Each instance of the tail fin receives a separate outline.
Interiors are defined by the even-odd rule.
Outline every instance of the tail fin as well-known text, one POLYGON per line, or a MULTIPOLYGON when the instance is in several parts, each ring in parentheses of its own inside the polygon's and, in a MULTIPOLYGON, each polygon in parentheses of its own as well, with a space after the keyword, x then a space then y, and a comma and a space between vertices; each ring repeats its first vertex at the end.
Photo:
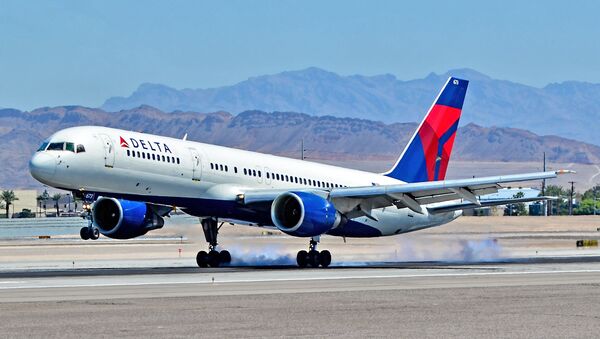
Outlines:
POLYGON ((468 84, 467 80, 450 77, 444 86, 422 122, 392 169, 383 174, 406 182, 418 182, 444 180, 453 145, 468 84))

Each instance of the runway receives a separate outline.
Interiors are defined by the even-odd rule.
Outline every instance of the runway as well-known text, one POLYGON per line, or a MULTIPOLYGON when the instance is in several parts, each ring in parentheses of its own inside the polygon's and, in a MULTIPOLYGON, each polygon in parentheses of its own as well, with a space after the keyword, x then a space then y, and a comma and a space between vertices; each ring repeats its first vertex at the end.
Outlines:
MULTIPOLYGON (((223 242, 246 258, 232 267, 201 269, 194 266, 194 254, 202 243, 179 240, 175 237, 122 241, 83 242, 75 239, 0 241, 0 323, 5 337, 136 337, 153 338, 176 337, 403 337, 478 337, 533 337, 556 338, 594 336, 600 319, 600 250, 596 248, 575 248, 574 237, 596 238, 596 218, 584 223, 579 219, 567 228, 561 218, 552 229, 550 223, 521 230, 509 225, 480 231, 483 219, 465 219, 470 223, 397 238, 354 240, 345 243, 338 239, 326 238, 323 245, 335 252, 334 266, 327 269, 299 269, 290 264, 294 251, 304 246, 303 240, 234 229, 223 242)), ((524 219, 530 224, 538 219, 524 219)))
POLYGON ((87 269, 70 271, 52 270, 29 272, 5 272, 0 274, 0 321, 6 336, 58 336, 62 337, 107 336, 161 337, 196 336, 206 337, 223 336, 279 337, 284 336, 333 337, 451 337, 455 336, 492 337, 558 337, 585 336, 594 331, 600 315, 600 260, 548 260, 544 263, 509 263, 474 265, 453 265, 440 263, 380 264, 376 267, 346 267, 326 269, 264 268, 248 267, 201 270, 197 268, 87 269))

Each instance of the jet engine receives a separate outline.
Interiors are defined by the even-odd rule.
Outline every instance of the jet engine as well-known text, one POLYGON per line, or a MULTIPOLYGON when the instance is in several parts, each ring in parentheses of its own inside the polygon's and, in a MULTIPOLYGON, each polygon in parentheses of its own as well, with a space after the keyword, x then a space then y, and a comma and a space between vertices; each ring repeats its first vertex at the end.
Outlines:
POLYGON ((92 211, 92 215, 94 226, 98 229, 100 233, 108 237, 116 239, 128 239, 140 236, 145 234, 151 230, 162 228, 164 224, 164 219, 158 215, 145 203, 113 198, 101 197, 93 204, 92 211))
POLYGON ((342 218, 331 202, 315 194, 303 192, 287 192, 279 195, 273 202, 271 208, 271 218, 275 226, 283 232, 293 236, 304 237, 310 237, 320 235, 340 225, 342 218))

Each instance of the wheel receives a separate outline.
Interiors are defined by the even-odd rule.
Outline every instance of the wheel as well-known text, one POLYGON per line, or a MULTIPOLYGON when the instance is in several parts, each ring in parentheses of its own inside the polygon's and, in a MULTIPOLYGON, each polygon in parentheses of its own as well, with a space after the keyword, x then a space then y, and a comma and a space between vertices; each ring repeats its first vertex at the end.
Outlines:
POLYGON ((319 262, 322 267, 325 268, 329 266, 331 262, 331 254, 328 250, 324 250, 319 253, 319 262))
POLYGON ((90 233, 90 239, 95 240, 97 240, 99 238, 100 234, 99 229, 94 227, 94 228, 91 229, 91 232, 87 232, 90 233))
POLYGON ((229 251, 225 250, 219 252, 220 262, 226 264, 230 263, 231 261, 231 255, 229 251))
POLYGON ((212 250, 208 253, 208 265, 211 267, 217 267, 220 265, 221 261, 221 259, 218 251, 212 250))
POLYGON ((80 235, 81 239, 86 240, 90 239, 90 236, 88 227, 82 227, 80 231, 80 235))
POLYGON ((308 263, 311 267, 315 268, 319 266, 319 252, 315 250, 313 250, 308 253, 308 263))
POLYGON ((196 259, 197 265, 202 268, 208 267, 208 253, 204 251, 199 251, 197 254, 196 259))
POLYGON ((308 261, 308 255, 307 251, 303 250, 302 250, 298 252, 297 257, 297 263, 300 268, 304 268, 307 267, 308 261))

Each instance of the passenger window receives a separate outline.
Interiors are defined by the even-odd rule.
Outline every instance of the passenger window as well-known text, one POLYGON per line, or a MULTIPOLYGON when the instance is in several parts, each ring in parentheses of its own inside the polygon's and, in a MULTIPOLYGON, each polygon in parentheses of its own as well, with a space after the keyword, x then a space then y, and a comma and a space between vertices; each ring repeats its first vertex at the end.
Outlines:
POLYGON ((66 145, 65 150, 73 152, 75 152, 75 148, 74 143, 68 142, 64 144, 66 145))
POLYGON ((37 152, 38 152, 46 150, 46 146, 47 147, 49 143, 47 142, 43 142, 41 146, 38 148, 37 152))
POLYGON ((280 180, 279 174, 276 174, 276 180, 280 180))
POLYGON ((175 164, 175 157, 171 157, 171 163, 175 164))
POLYGON ((226 164, 224 167, 226 172, 228 172, 228 167, 226 164))
POLYGON ((156 160, 155 154, 152 154, 152 160, 156 160))
POLYGON ((270 177, 270 176, 269 172, 266 172, 266 178, 269 179, 270 177))
POLYGON ((234 167, 234 173, 238 174, 237 173, 237 167, 234 167))
POLYGON ((210 163, 210 167, 212 171, 214 168, 214 167, 213 163, 210 163))
POLYGON ((248 169, 244 168, 244 175, 247 175, 247 170, 248 169))
POLYGON ((261 177, 261 171, 258 171, 258 177, 261 177))
POLYGON ((255 176, 257 176, 256 170, 252 170, 253 176, 257 177, 255 176))
POLYGON ((166 156, 162 155, 162 162, 165 162, 165 157, 166 156))
POLYGON ((129 155, 130 157, 130 150, 128 150, 126 152, 128 157, 129 155))
POLYGON ((145 159, 145 152, 142 152, 142 159, 145 159))
POLYGON ((169 162, 170 164, 170 157, 167 156, 166 159, 168 164, 169 162))
POLYGON ((177 160, 177 164, 180 164, 180 158, 175 159, 177 160))
POLYGON ((48 147, 47 148, 48 151, 54 150, 57 151, 62 151, 64 147, 64 143, 50 143, 48 147))
POLYGON ((220 165, 219 166, 220 170, 223 171, 224 169, 222 164, 220 165))

